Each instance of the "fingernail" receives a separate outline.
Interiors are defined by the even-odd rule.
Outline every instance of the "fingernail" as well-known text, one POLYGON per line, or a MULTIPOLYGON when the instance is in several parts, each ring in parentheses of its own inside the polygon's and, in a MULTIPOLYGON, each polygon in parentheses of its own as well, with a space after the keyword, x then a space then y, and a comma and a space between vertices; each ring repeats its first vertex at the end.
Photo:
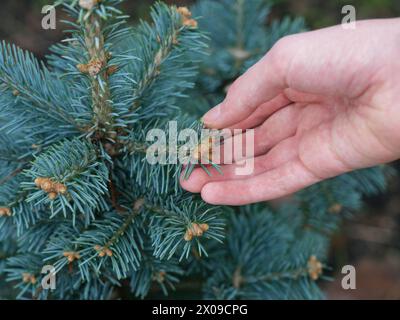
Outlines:
POLYGON ((217 121, 220 116, 221 110, 220 106, 222 105, 220 104, 213 108, 209 111, 203 116, 202 120, 205 125, 211 125, 215 122, 217 121))

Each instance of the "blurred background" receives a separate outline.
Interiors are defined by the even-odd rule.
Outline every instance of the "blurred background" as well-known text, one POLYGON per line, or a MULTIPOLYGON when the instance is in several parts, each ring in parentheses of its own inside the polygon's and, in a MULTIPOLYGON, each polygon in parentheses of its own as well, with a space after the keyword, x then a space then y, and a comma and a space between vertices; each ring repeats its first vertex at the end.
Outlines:
MULTIPOLYGON (((366 200, 366 205, 356 217, 346 222, 341 230, 334 236, 329 264, 335 272, 331 274, 333 281, 326 281, 321 284, 329 299, 400 299, 400 175, 390 178, 388 189, 386 193, 366 200), (345 291, 341 287, 341 277, 340 270, 344 264, 351 264, 355 266, 357 273, 357 289, 345 291)), ((44 5, 51 4, 53 0, 1 0, 0 21, 0 40, 6 40, 31 51, 41 58, 48 54, 48 47, 63 38, 62 23, 58 22, 56 30, 42 30, 41 25, 41 9, 44 5)), ((341 9, 344 5, 353 5, 356 9, 358 19, 400 17, 400 0, 356 0, 352 1, 332 0, 270 0, 275 4, 269 19, 271 20, 285 15, 296 16, 304 16, 309 29, 315 29, 340 23, 342 18, 341 9)), ((125 11, 130 15, 133 23, 140 18, 147 19, 149 13, 148 8, 154 1, 150 0, 126 0, 124 6, 125 11)), ((189 5, 196 0, 168 0, 164 2, 180 5, 189 5)), ((64 18, 63 13, 58 9, 57 14, 57 22, 64 18)), ((400 163, 393 164, 398 174, 400 172, 400 163)))

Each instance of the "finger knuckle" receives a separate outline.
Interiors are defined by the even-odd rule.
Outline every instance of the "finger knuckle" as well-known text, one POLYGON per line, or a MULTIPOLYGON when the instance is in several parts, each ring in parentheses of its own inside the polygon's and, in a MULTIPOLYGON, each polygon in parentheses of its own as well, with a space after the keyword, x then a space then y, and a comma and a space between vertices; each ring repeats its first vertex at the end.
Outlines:
POLYGON ((299 46, 299 41, 301 41, 301 35, 287 35, 276 42, 268 53, 270 60, 274 65, 278 66, 284 64, 292 58, 296 51, 299 46))
POLYGON ((241 77, 240 77, 230 85, 227 91, 227 99, 230 99, 235 97, 239 91, 239 85, 241 77))

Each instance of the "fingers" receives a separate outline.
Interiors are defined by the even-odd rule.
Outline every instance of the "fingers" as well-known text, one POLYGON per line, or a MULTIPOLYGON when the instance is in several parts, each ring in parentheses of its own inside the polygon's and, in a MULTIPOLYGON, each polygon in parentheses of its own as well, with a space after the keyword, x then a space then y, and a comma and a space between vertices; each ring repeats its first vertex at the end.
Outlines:
MULTIPOLYGON (((303 106, 296 104, 292 104, 278 111, 271 116, 260 126, 254 129, 254 152, 252 155, 257 156, 265 153, 281 141, 295 134, 297 129, 300 116, 303 109, 303 106)), ((234 146, 236 141, 241 142, 243 141, 244 145, 243 149, 244 151, 247 143, 252 141, 248 138, 249 130, 233 137, 226 139, 224 145, 230 146, 234 146)), ((235 161, 239 161, 245 158, 245 155, 240 154, 240 155, 235 154, 235 161)), ((221 147, 221 155, 226 150, 221 147)))
POLYGON ((270 115, 274 113, 281 108, 289 105, 291 101, 283 94, 281 94, 276 97, 270 101, 264 103, 257 108, 250 116, 236 124, 232 125, 231 128, 239 129, 243 129, 254 128, 258 126, 264 122, 270 115))
MULTIPOLYGON (((277 165, 293 157, 297 149, 297 145, 295 143, 295 139, 287 139, 295 134, 299 117, 302 107, 294 104, 279 111, 266 120, 263 125, 255 129, 254 140, 254 152, 251 157, 255 156, 254 163, 254 171, 252 175, 258 174, 264 171, 272 169, 274 165, 277 165), (279 147, 272 148, 278 143, 279 147), (271 149, 266 156, 264 153, 271 149)), ((202 187, 208 182, 235 179, 242 179, 249 176, 238 175, 236 171, 244 165, 242 164, 227 164, 227 156, 232 159, 232 147, 234 144, 233 138, 228 138, 219 151, 222 165, 221 168, 223 176, 213 168, 209 168, 211 175, 210 177, 202 168, 195 169, 188 179, 181 178, 181 185, 185 190, 196 193, 201 191, 202 187), (225 156, 225 151, 230 154, 225 156)), ((247 133, 236 135, 237 142, 248 141, 247 137, 247 133)), ((238 162, 249 157, 248 155, 240 153, 235 155, 235 161, 238 162)), ((214 155, 213 158, 218 159, 214 155)))
POLYGON ((288 195, 322 180, 336 176, 357 168, 361 168, 360 162, 353 166, 345 158, 354 159, 361 154, 355 154, 353 149, 348 147, 352 145, 349 140, 354 130, 354 123, 350 122, 348 117, 338 117, 331 121, 324 122, 289 139, 295 142, 279 150, 280 153, 291 152, 291 160, 285 161, 272 169, 240 180, 232 180, 212 181, 204 185, 201 190, 203 200, 211 204, 240 205, 273 199, 288 195), (295 155, 292 154, 295 149, 295 155))
POLYGON ((216 182, 212 182, 208 183, 202 188, 201 193, 203 200, 211 204, 220 205, 241 205, 274 199, 293 193, 301 189, 320 181, 320 179, 309 171, 301 162, 298 157, 296 159, 288 162, 274 169, 244 180, 236 180, 216 182))
MULTIPOLYGON (((211 176, 208 175, 203 169, 199 168, 194 170, 189 179, 185 180, 182 175, 181 180, 181 184, 184 189, 190 192, 199 193, 206 184, 210 182, 221 181, 228 181, 232 180, 249 179, 249 175, 238 175, 236 169, 243 167, 235 163, 231 165, 223 165, 221 168, 223 175, 217 172, 214 168, 210 168, 211 176)), ((266 154, 259 156, 254 159, 254 170, 251 176, 256 176, 257 175, 266 171, 271 170, 293 159, 297 156, 297 138, 291 137, 281 142, 273 148, 266 154)))
MULTIPOLYGON (((203 118, 205 125, 210 128, 226 128, 231 126, 244 120, 248 117, 261 105, 273 99, 281 94, 285 86, 284 76, 281 68, 283 63, 276 56, 272 49, 268 54, 233 83, 230 87, 226 98, 222 103, 208 112, 203 118)), ((271 106, 271 108, 276 110, 276 106, 271 106)))
POLYGON ((350 140, 354 140, 351 136, 354 132, 354 124, 343 114, 330 121, 326 121, 289 139, 295 142, 279 150, 280 153, 292 152, 290 161, 286 161, 270 170, 242 180, 226 180, 206 183, 201 190, 201 194, 204 200, 212 204, 239 205, 274 199, 290 194, 322 180, 336 176, 357 168, 361 168, 360 163, 353 165, 349 164, 346 158, 355 159, 361 154, 355 154, 354 147, 350 140), (293 149, 296 153, 293 158, 293 149))
POLYGON ((265 155, 254 158, 254 169, 252 170, 252 174, 246 176, 237 174, 236 169, 243 167, 235 163, 230 165, 224 165, 220 168, 223 174, 218 173, 215 168, 209 168, 211 175, 210 177, 202 168, 198 168, 193 171, 189 179, 185 180, 182 174, 181 179, 181 186, 186 190, 193 193, 200 193, 203 186, 210 182, 215 181, 222 181, 237 180, 247 178, 256 175, 265 171, 272 168, 272 164, 266 162, 265 155))

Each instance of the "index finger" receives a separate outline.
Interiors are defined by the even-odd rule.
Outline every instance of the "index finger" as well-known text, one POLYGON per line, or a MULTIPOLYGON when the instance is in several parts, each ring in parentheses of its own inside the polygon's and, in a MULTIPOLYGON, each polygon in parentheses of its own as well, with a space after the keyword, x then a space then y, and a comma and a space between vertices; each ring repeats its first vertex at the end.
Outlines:
MULTIPOLYGON (((279 60, 276 47, 269 52, 263 58, 240 77, 230 86, 226 97, 223 102, 206 113, 203 119, 205 125, 210 128, 220 129, 228 127, 246 119, 261 105, 277 97, 285 89, 284 62, 279 60)), ((272 113, 277 110, 276 106, 271 112, 272 113)))

